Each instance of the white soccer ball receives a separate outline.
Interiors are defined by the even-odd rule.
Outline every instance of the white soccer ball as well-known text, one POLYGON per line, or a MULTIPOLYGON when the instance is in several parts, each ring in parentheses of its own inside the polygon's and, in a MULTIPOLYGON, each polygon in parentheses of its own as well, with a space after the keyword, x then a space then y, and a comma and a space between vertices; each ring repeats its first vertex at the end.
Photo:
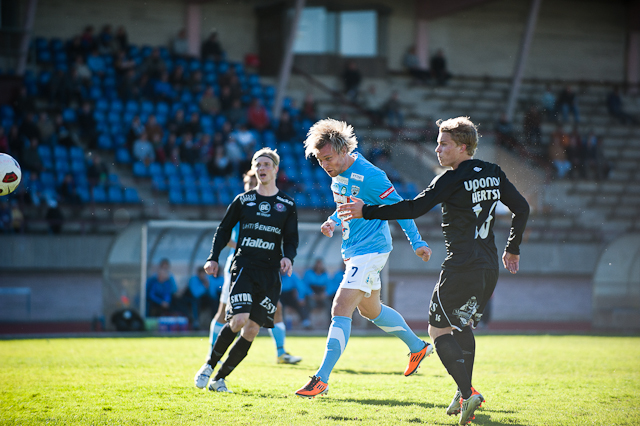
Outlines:
POLYGON ((0 153, 0 196, 8 195, 9 193, 13 192, 20 182, 22 175, 20 165, 14 158, 7 154, 0 153))

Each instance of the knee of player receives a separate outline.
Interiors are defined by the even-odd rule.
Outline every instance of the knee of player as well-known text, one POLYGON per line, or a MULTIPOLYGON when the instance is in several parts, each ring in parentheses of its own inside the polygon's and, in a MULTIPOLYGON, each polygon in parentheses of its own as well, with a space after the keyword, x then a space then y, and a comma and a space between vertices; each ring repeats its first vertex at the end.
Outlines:
POLYGON ((246 324, 249 318, 248 314, 240 314, 232 317, 230 321, 230 326, 233 332, 239 332, 246 324))
POLYGON ((251 339, 255 338, 258 334, 260 330, 260 326, 256 323, 252 321, 249 321, 243 326, 242 331, 242 335, 247 338, 251 339))

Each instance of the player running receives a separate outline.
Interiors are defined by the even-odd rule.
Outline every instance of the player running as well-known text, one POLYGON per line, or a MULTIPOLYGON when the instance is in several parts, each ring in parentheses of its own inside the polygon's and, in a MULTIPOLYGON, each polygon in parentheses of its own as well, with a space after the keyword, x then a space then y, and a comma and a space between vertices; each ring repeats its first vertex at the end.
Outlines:
POLYGON ((474 413, 484 400, 483 396, 472 387, 472 377, 475 354, 475 339, 472 330, 478 323, 496 285, 499 271, 498 258, 493 231, 495 211, 499 202, 504 203, 513 213, 510 233, 502 258, 503 265, 512 274, 518 273, 520 254, 519 248, 529 213, 529 205, 498 165, 473 158, 478 144, 477 126, 466 117, 459 117, 437 122, 439 129, 436 151, 440 165, 451 169, 436 177, 426 189, 412 200, 405 200, 385 206, 363 204, 368 200, 354 199, 352 203, 340 205, 338 211, 343 220, 381 220, 418 218, 442 202, 442 226, 447 253, 438 282, 434 289, 429 311, 429 332, 441 361, 459 388, 446 412, 450 415, 460 414, 459 425, 465 425, 475 418, 474 413))
POLYGON ((223 326, 214 344, 207 361, 196 374, 195 385, 199 388, 204 388, 208 382, 215 366, 232 344, 239 331, 240 336, 230 349, 227 357, 209 386, 209 391, 230 392, 224 380, 246 356, 253 341, 262 326, 269 328, 274 327, 274 316, 281 289, 280 273, 291 275, 293 260, 297 252, 298 240, 297 210, 294 200, 276 187, 276 180, 280 158, 276 152, 265 147, 255 153, 252 160, 252 169, 256 172, 258 183, 256 188, 237 196, 229 206, 214 236, 211 251, 204 268, 207 273, 215 276, 219 273, 218 257, 230 238, 232 230, 236 223, 240 224, 237 247, 231 268, 231 284, 228 308, 226 318, 229 322, 223 326))
MULTIPOLYGON (((231 238, 228 244, 231 249, 227 258, 224 270, 224 283, 222 288, 218 310, 212 319, 210 325, 209 341, 211 350, 220 331, 224 325, 224 319, 229 297, 231 278, 231 273, 230 271, 237 243, 239 224, 236 224, 232 231, 231 238)), ((282 364, 296 364, 303 359, 300 357, 291 355, 285 351, 284 346, 286 335, 286 327, 283 321, 283 310, 282 303, 279 301, 277 305, 277 309, 274 315, 274 327, 268 330, 275 343, 277 352, 277 363, 282 364)), ((257 178, 254 170, 250 170, 243 175, 244 189, 245 192, 249 191, 257 186, 257 178)))
MULTIPOLYGON (((384 267, 392 249, 392 242, 388 223, 384 220, 374 221, 355 220, 348 223, 340 220, 335 212, 321 225, 321 233, 331 238, 337 225, 342 225, 342 256, 346 264, 345 274, 333 302, 331 324, 329 328, 325 354, 320 368, 307 384, 296 392, 297 396, 310 398, 327 393, 330 374, 346 347, 351 330, 352 316, 356 306, 362 316, 370 320, 384 331, 398 337, 406 343, 411 353, 405 376, 415 373, 423 359, 432 353, 434 347, 417 337, 399 313, 390 307, 380 304, 380 272, 384 267)), ((351 126, 341 121, 326 119, 318 122, 311 128, 304 143, 306 156, 313 155, 332 180, 331 188, 337 205, 350 201, 350 197, 357 195, 372 203, 391 203, 401 200, 385 173, 368 161, 360 153, 353 153, 358 143, 351 126)), ((430 260, 431 250, 421 237, 414 222, 410 220, 399 221, 417 256, 426 261, 430 260)))

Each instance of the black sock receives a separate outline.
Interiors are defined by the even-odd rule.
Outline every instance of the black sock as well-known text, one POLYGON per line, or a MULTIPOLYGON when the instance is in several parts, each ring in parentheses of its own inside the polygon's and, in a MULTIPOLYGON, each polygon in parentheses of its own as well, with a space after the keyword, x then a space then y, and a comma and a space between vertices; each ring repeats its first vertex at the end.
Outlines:
POLYGON ((236 342, 230 350, 227 358, 215 376, 214 380, 218 380, 222 378, 226 378, 237 366, 247 355, 248 351, 252 344, 252 342, 247 340, 241 336, 236 342))
POLYGON ((461 332, 454 331, 453 335, 456 341, 462 350, 463 355, 467 372, 469 377, 470 382, 472 383, 472 377, 474 364, 475 352, 475 340, 473 332, 471 328, 467 326, 463 328, 461 332))
POLYGON ((434 341, 437 353, 443 364, 458 386, 463 398, 466 399, 471 396, 471 383, 466 368, 462 350, 454 338, 451 334, 446 334, 438 337, 434 341))
POLYGON ((213 367, 215 367, 217 363, 222 357, 226 351, 233 342, 237 334, 232 331, 229 322, 223 326, 213 346, 209 356, 207 363, 213 367))

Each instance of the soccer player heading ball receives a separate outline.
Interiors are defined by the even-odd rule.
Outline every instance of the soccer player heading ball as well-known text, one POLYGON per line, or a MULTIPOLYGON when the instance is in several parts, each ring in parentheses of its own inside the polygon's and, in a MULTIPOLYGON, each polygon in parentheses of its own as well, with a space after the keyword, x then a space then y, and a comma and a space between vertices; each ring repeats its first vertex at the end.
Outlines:
MULTIPOLYGON (((356 307, 362 316, 367 318, 383 330, 402 339, 411 351, 409 364, 404 373, 406 377, 413 374, 418 368, 422 360, 433 352, 433 346, 418 338, 398 312, 380 303, 380 272, 384 267, 392 249, 392 243, 388 222, 384 220, 367 221, 363 220, 341 221, 336 212, 321 225, 321 232, 328 237, 332 237, 336 226, 342 225, 342 256, 346 264, 345 274, 333 302, 332 311, 332 321, 329 329, 324 358, 320 367, 308 383, 296 392, 298 396, 311 398, 328 392, 329 375, 345 349, 351 332, 352 315, 356 307)), ((317 122, 310 130, 304 144, 306 156, 313 155, 332 180, 331 189, 337 205, 349 202, 356 195, 371 204, 389 204, 402 200, 383 171, 373 165, 360 154, 354 152, 358 143, 351 126, 343 122, 331 119, 326 119, 317 122)), ((428 262, 432 252, 421 237, 413 220, 400 220, 399 223, 411 243, 416 255, 428 262)))
POLYGON ((417 218, 442 202, 442 226, 447 252, 439 280, 434 289, 429 311, 429 332, 441 361, 458 386, 456 394, 446 413, 451 415, 460 413, 459 425, 468 424, 474 417, 474 412, 485 399, 471 386, 475 351, 475 339, 471 328, 477 325, 497 283, 499 267, 493 229, 497 202, 503 202, 513 213, 510 233, 502 258, 504 267, 512 274, 519 272, 519 248, 529 213, 529 205, 498 165, 473 158, 478 142, 477 127, 466 117, 458 117, 437 123, 439 130, 436 151, 440 165, 451 169, 436 177, 427 188, 412 200, 404 200, 391 205, 374 205, 366 200, 354 198, 352 203, 342 204, 338 209, 340 217, 344 220, 384 220, 417 218))

